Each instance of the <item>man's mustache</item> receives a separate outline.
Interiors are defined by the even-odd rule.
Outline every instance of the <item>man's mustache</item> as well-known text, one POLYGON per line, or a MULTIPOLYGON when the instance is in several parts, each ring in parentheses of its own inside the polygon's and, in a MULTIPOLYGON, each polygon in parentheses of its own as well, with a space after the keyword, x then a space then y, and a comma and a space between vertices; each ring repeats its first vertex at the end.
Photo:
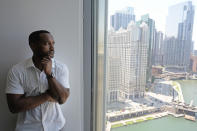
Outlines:
POLYGON ((56 52, 52 51, 50 51, 49 50, 48 55, 54 54, 56 52))

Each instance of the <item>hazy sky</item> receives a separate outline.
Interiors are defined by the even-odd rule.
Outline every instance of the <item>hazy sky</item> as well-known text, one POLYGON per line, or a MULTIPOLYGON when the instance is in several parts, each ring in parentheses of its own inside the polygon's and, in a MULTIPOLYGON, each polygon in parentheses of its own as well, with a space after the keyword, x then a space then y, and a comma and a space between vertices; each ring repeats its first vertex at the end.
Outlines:
MULTIPOLYGON (((165 33, 166 15, 167 17, 168 11, 168 7, 175 4, 188 1, 189 0, 108 0, 108 9, 109 17, 107 18, 110 18, 110 15, 114 14, 117 10, 120 10, 126 7, 132 7, 134 8, 134 12, 136 16, 136 20, 139 20, 141 16, 148 13, 150 17, 151 18, 155 20, 156 29, 165 33)), ((195 7, 194 25, 193 28, 193 39, 195 43, 194 48, 197 49, 197 0, 190 0, 193 4, 195 7)))

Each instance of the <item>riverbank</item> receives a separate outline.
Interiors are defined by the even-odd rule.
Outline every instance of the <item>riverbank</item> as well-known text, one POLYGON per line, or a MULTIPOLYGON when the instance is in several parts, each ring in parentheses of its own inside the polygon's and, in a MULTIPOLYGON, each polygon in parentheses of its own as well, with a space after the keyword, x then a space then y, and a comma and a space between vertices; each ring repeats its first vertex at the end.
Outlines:
POLYGON ((111 127, 111 128, 115 128, 123 126, 132 125, 130 124, 135 124, 149 120, 151 120, 163 117, 168 115, 168 112, 160 112, 162 113, 157 113, 144 116, 133 118, 125 120, 123 120, 115 122, 109 123, 111 127))
MULTIPOLYGON (((127 119, 122 120, 113 122, 109 122, 109 124, 107 124, 109 129, 112 128, 110 129, 115 129, 119 127, 124 127, 130 125, 139 123, 163 117, 163 116, 171 116, 171 115, 175 117, 175 118, 177 117, 190 118, 190 116, 188 117, 183 117, 186 115, 182 114, 176 114, 175 112, 171 112, 165 111, 167 112, 162 112, 146 115, 138 117, 127 119), (167 113, 164 115, 160 115, 160 113, 167 113)), ((174 104, 178 104, 183 103, 183 107, 184 106, 184 102, 182 88, 181 86, 182 82, 185 82, 185 80, 180 81, 181 84, 179 84, 179 81, 165 81, 165 84, 169 84, 178 94, 178 96, 174 99, 173 98, 172 96, 167 96, 150 92, 145 95, 146 96, 150 96, 153 104, 156 98, 158 103, 159 100, 159 103, 168 103, 169 108, 170 107, 173 107, 174 104), (173 100, 176 100, 177 101, 172 102, 173 100)), ((146 103, 146 105, 149 105, 149 103, 146 103)), ((146 108, 149 106, 145 107, 146 108)), ((191 81, 190 79, 189 81, 191 81)), ((155 105, 154 103, 153 105, 155 105)), ((109 131, 111 130, 107 130, 109 131)))
POLYGON ((195 122, 184 119, 184 117, 181 117, 177 118, 171 115, 170 115, 157 119, 151 120, 144 122, 142 122, 138 124, 134 124, 126 126, 124 126, 117 128, 113 128, 109 131, 197 131, 197 122, 195 122))

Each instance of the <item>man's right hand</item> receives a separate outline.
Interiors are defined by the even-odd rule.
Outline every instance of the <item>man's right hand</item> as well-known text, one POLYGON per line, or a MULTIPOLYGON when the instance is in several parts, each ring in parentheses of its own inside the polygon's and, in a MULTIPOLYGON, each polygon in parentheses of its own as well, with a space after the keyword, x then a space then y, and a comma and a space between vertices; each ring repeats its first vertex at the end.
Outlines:
POLYGON ((23 112, 28 110, 33 109, 42 104, 48 101, 51 102, 58 102, 53 98, 52 98, 50 94, 46 92, 39 95, 35 96, 27 96, 26 98, 24 94, 6 94, 8 103, 8 106, 10 110, 12 113, 16 113, 23 112))
POLYGON ((48 90, 45 92, 48 96, 48 101, 51 102, 56 102, 58 101, 54 99, 51 95, 50 91, 48 90))
POLYGON ((50 96, 48 97, 50 97, 48 101, 51 102, 58 102, 50 96))

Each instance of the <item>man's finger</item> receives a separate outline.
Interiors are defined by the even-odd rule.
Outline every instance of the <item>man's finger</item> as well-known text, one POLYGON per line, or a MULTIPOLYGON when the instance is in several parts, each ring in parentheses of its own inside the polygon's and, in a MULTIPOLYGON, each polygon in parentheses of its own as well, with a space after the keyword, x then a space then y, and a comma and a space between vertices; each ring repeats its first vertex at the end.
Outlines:
POLYGON ((41 63, 44 62, 51 62, 47 60, 42 60, 41 63))
POLYGON ((45 63, 45 64, 49 62, 47 61, 41 61, 41 63, 45 63))
POLYGON ((44 58, 40 61, 45 60, 50 61, 50 59, 46 58, 44 58))

